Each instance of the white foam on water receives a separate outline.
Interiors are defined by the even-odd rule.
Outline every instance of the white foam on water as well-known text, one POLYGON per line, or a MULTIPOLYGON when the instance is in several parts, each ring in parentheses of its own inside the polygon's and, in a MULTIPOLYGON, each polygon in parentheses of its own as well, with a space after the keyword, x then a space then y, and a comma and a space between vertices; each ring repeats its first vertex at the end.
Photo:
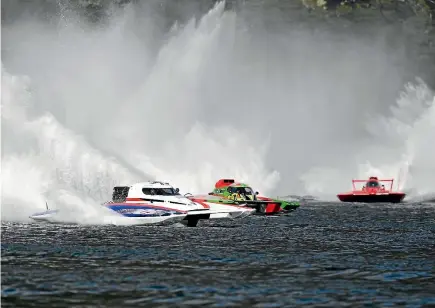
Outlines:
POLYGON ((2 75, 2 129, 16 136, 7 136, 7 142, 2 159, 2 219, 16 221, 26 221, 33 212, 45 210, 47 201, 50 205, 56 204, 56 208, 83 214, 78 220, 83 221, 94 219, 96 223, 103 209, 97 200, 109 196, 114 185, 120 182, 131 181, 137 181, 140 177, 128 171, 110 157, 104 157, 96 150, 91 148, 85 141, 64 128, 49 114, 43 115, 34 119, 29 119, 25 109, 26 101, 31 95, 22 96, 23 91, 28 93, 27 82, 9 74, 3 68, 2 75), (18 85, 26 84, 25 88, 18 85), (20 144, 24 140, 26 144, 20 144), (91 215, 90 219, 85 216, 91 215))

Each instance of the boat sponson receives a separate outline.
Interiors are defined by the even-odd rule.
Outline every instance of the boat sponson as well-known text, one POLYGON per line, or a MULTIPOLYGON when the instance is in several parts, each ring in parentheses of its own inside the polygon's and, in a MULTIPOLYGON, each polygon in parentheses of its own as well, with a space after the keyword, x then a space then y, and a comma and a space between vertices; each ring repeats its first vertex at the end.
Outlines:
POLYGON ((350 202, 371 203, 399 203, 405 198, 405 194, 401 193, 390 193, 388 194, 341 194, 337 195, 340 201, 345 202, 350 202))

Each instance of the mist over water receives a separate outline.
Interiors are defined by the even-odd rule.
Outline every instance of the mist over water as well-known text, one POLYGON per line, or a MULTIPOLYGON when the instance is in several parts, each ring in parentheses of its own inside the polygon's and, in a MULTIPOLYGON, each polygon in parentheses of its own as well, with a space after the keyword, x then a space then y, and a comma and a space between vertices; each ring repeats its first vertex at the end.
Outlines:
POLYGON ((434 149, 427 140, 434 140, 435 124, 434 93, 422 80, 416 79, 409 84, 407 68, 413 63, 404 50, 388 44, 382 31, 358 38, 351 33, 278 25, 279 31, 269 32, 263 24, 255 21, 255 13, 224 11, 224 3, 219 3, 200 19, 176 24, 166 33, 164 26, 169 21, 151 6, 130 4, 123 9, 113 9, 107 22, 96 25, 87 24, 79 15, 69 12, 47 19, 27 15, 2 26, 2 220, 23 220, 36 211, 45 209, 45 201, 57 208, 62 208, 88 215, 90 220, 100 215, 98 204, 110 198, 112 186, 151 179, 169 181, 183 192, 207 193, 219 177, 231 177, 248 182, 263 194, 314 194, 326 199, 348 189, 352 178, 375 175, 397 179, 401 188, 411 192, 414 197, 433 193, 434 149))

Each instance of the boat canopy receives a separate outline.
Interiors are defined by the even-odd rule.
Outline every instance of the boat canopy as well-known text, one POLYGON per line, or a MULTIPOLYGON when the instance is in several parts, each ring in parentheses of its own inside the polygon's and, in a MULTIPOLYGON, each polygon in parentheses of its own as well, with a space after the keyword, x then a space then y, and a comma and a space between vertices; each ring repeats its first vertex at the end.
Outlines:
POLYGON ((146 188, 142 188, 142 192, 146 195, 153 195, 166 196, 179 195, 179 191, 176 189, 168 187, 163 188, 151 187, 152 188, 147 187, 146 188))
POLYGON ((366 183, 366 187, 379 187, 380 185, 378 181, 376 180, 370 180, 366 183))
POLYGON ((228 188, 228 192, 233 193, 249 195, 254 195, 254 192, 251 187, 244 186, 229 186, 228 188))

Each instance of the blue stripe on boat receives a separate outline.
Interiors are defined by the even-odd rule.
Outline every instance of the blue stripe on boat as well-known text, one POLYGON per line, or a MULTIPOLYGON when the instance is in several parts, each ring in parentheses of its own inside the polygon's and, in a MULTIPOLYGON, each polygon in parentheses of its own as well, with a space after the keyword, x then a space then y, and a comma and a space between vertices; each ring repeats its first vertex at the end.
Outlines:
POLYGON ((185 214, 181 211, 164 208, 160 208, 155 206, 138 205, 117 204, 108 204, 107 207, 120 214, 127 217, 156 217, 174 215, 185 214))

